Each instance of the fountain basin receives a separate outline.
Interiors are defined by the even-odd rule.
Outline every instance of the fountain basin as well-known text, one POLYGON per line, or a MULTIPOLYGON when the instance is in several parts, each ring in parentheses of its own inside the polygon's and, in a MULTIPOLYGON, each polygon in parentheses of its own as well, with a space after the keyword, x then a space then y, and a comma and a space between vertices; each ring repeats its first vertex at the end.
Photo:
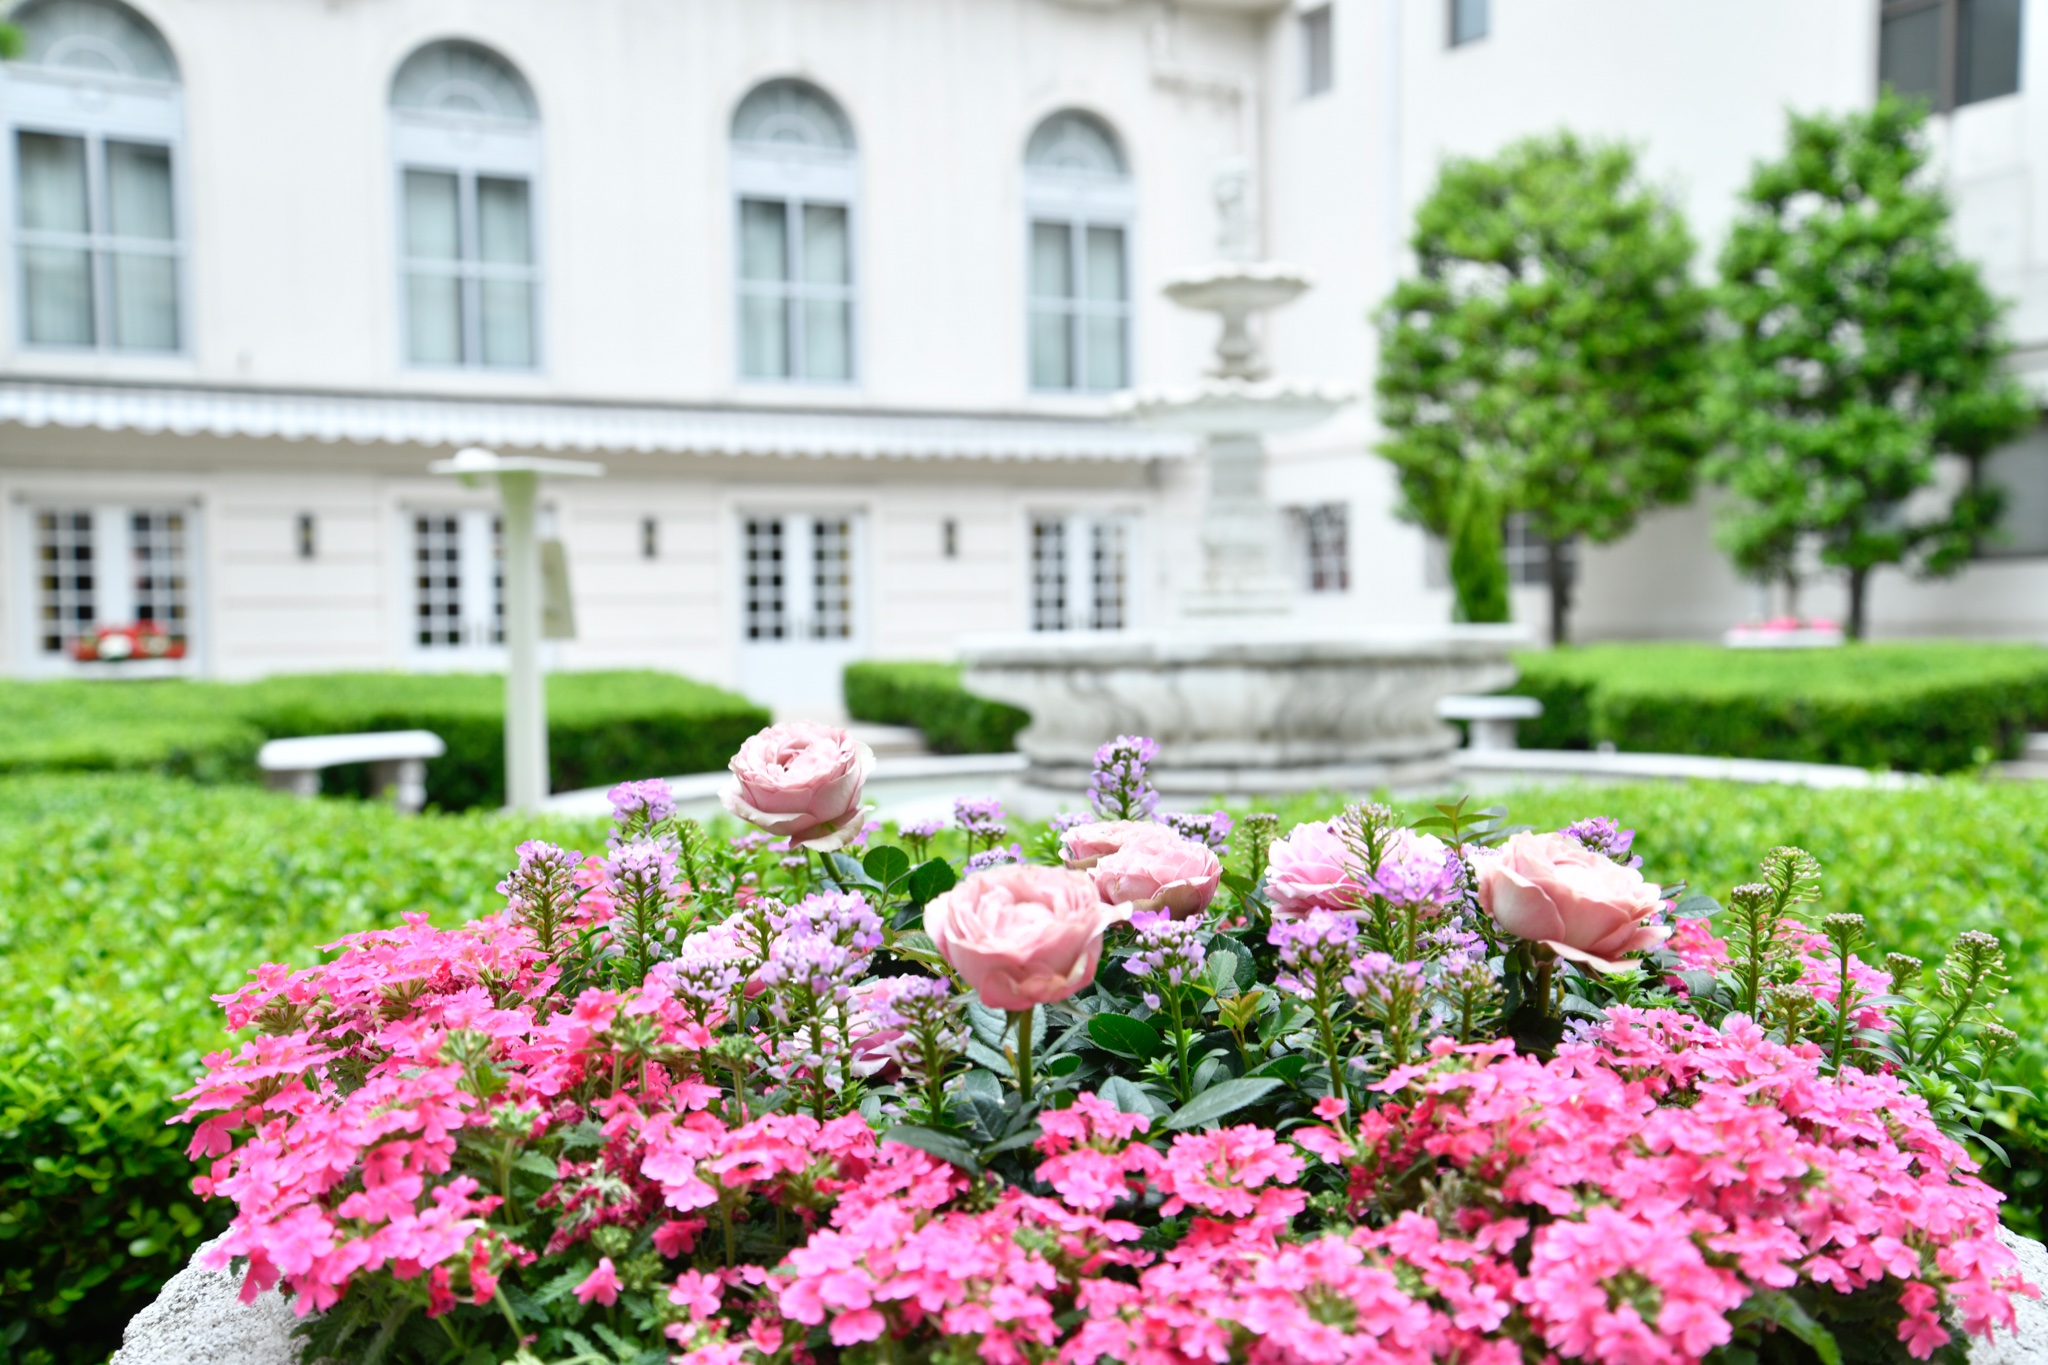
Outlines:
POLYGON ((1360 396, 1354 387, 1337 383, 1275 379, 1213 378, 1193 384, 1143 390, 1120 395, 1113 406, 1116 414, 1155 429, 1205 435, 1250 433, 1279 434, 1311 428, 1360 396))
POLYGON ((1426 791, 1450 786, 1457 733, 1434 714, 1439 697, 1492 690, 1516 679, 1509 652, 1528 643, 1516 627, 1454 627, 1430 633, 1316 634, 1285 621, 1218 622, 1149 631, 982 636, 962 642, 968 690, 1024 707, 1034 719, 1017 740, 1028 761, 1026 787, 1069 794, 1085 787, 1095 749, 1118 734, 1147 734, 1161 745, 1153 779, 1162 792, 1193 798, 1255 796, 1324 789, 1426 791))

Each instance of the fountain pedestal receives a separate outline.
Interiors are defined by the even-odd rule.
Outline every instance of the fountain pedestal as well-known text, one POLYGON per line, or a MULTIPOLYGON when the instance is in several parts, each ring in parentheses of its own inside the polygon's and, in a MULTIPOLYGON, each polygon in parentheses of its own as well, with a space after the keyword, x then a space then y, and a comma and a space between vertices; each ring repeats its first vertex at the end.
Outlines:
MULTIPOLYGON (((1192 800, 1313 790, 1439 789, 1451 782, 1456 733, 1434 714, 1442 695, 1490 690, 1514 681, 1508 650, 1524 640, 1512 627, 1465 627, 1402 635, 1314 630, 1289 618, 1294 591, 1277 569, 1278 518, 1265 493, 1266 437, 1316 426, 1357 395, 1344 386, 1271 378, 1251 320, 1300 296, 1310 285, 1302 272, 1271 262, 1225 260, 1170 282, 1164 292, 1181 306, 1218 314, 1217 366, 1192 385, 1125 394, 1118 409, 1140 424, 1202 436, 1208 478, 1201 522, 1201 576, 1182 590, 1175 623, 1144 631, 980 637, 962 643, 968 689, 1024 707, 1034 718, 1017 742, 1030 761, 1025 787, 1044 796, 1083 789, 1096 747, 1118 734, 1145 734, 1161 745, 1151 776, 1162 791, 1192 800)), ((1221 194, 1224 246, 1248 241, 1247 227, 1230 216, 1243 197, 1221 194)))

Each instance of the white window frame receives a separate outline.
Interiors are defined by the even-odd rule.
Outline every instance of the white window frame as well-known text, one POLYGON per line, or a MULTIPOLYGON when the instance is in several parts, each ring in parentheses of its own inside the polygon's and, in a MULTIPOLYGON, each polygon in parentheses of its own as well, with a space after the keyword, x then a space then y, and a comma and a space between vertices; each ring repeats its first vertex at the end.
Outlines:
POLYGON ((1124 510, 1061 510, 1040 508, 1027 513, 1024 528, 1024 628, 1035 634, 1130 630, 1140 621, 1139 578, 1139 516, 1124 510), (1040 625, 1038 614, 1038 580, 1035 548, 1038 526, 1055 522, 1063 528, 1062 563, 1063 594, 1061 620, 1057 625, 1040 625), (1093 555, 1097 528, 1114 527, 1122 535, 1122 589, 1121 620, 1111 624, 1102 623, 1102 599, 1095 591, 1093 555), (1077 599, 1076 585, 1085 586, 1088 595, 1077 599))
POLYGON ((11 334, 15 345, 31 352, 147 358, 186 357, 191 346, 187 197, 184 182, 185 149, 182 87, 177 83, 9 62, 0 75, 0 107, 4 107, 4 146, 0 154, 0 204, 10 247, 11 334), (90 230, 85 235, 26 230, 20 225, 18 143, 21 131, 82 139, 86 142, 90 230), (38 244, 90 250, 94 341, 88 345, 29 341, 23 250, 38 244), (154 239, 117 238, 107 231, 105 147, 108 140, 166 147, 169 154, 173 237, 169 243, 154 239), (176 344, 168 349, 115 346, 112 341, 110 258, 116 254, 166 255, 173 260, 176 344))
POLYGON ((863 377, 863 311, 861 303, 861 227, 859 149, 816 149, 793 145, 731 140, 731 186, 734 375, 744 386, 857 388, 863 377), (806 205, 842 208, 847 220, 848 281, 842 285, 818 285, 788 277, 781 282, 749 281, 742 274, 743 203, 750 200, 778 202, 784 206, 788 273, 795 276, 803 245, 803 209, 806 205), (803 373, 803 333, 800 304, 808 300, 844 302, 848 308, 848 373, 844 379, 810 377, 803 373), (745 301, 750 297, 774 297, 782 303, 791 374, 781 376, 750 375, 745 372, 745 301))
MULTIPOLYGON (((1137 192, 1131 174, 1107 175, 1034 166, 1024 161, 1023 285, 1024 319, 1024 365, 1026 390, 1033 395, 1097 397, 1116 391, 1088 387, 1085 331, 1079 320, 1089 316, 1119 316, 1124 323, 1123 388, 1134 384, 1138 349, 1135 265, 1141 257, 1136 244, 1137 192), (1032 324, 1041 302, 1033 290, 1032 267, 1036 226, 1041 223, 1064 223, 1068 228, 1076 295, 1065 304, 1074 329, 1073 383, 1065 386, 1038 385, 1032 367, 1032 324), (1119 305, 1097 305, 1079 298, 1079 277, 1086 268, 1086 232, 1089 227, 1115 228, 1122 233, 1125 296, 1119 305)), ((1067 110, 1055 110, 1039 120, 1035 127, 1067 110)))
MULTIPOLYGON (((502 545, 495 546, 494 524, 502 515, 496 506, 457 501, 438 503, 423 501, 400 506, 397 545, 402 591, 399 596, 403 657, 414 671, 458 671, 502 668, 506 656, 502 636, 502 545), (419 640, 418 520, 443 517, 456 518, 460 574, 458 585, 461 639, 454 643, 424 643, 419 640), (477 573, 473 567, 480 562, 490 565, 489 572, 477 573)), ((545 539, 553 520, 551 509, 542 508, 539 534, 545 539)))
POLYGON ((12 567, 17 672, 28 677, 173 677, 202 675, 210 637, 205 574, 206 562, 203 509, 196 499, 174 495, 109 496, 103 492, 71 494, 61 490, 18 493, 9 519, 13 533, 12 567), (37 517, 45 511, 87 511, 93 516, 94 622, 100 626, 130 625, 135 622, 136 588, 132 571, 132 516, 138 512, 178 512, 186 518, 184 574, 186 652, 184 658, 85 663, 72 658, 66 647, 50 653, 42 646, 37 517), (109 573, 108 565, 124 565, 121 572, 109 573))
POLYGON ((540 374, 548 368, 545 203, 540 121, 391 107, 391 131, 397 346, 402 369, 431 372, 540 374), (407 253, 407 171, 453 174, 458 182, 461 258, 450 271, 446 261, 414 261, 407 253), (451 273, 460 278, 464 359, 454 364, 412 359, 408 278, 414 272, 451 273), (476 215, 476 183, 479 178, 523 179, 527 182, 531 263, 525 267, 479 260, 476 215), (488 278, 525 281, 532 290, 532 363, 524 366, 485 365, 482 354, 482 314, 480 284, 488 278))

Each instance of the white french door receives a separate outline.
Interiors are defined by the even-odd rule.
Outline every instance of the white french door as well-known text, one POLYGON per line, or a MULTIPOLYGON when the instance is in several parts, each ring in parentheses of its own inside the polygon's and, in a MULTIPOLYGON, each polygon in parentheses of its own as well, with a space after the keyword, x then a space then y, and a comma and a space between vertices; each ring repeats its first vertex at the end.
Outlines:
POLYGON ((739 685, 747 696, 775 708, 831 715, 841 706, 840 675, 845 665, 862 655, 865 641, 864 528, 862 519, 851 511, 743 513, 739 520, 739 685))
POLYGON ((27 506, 28 598, 25 659, 35 672, 111 671, 129 675, 189 671, 196 651, 196 510, 189 505, 111 504, 53 501, 27 506), (104 630, 155 632, 175 645, 174 658, 153 658, 128 652, 111 664, 80 647, 104 630))
POLYGON ((504 637, 502 533, 499 517, 490 509, 419 509, 406 514, 408 589, 407 647, 416 663, 423 667, 487 667, 500 662, 504 637))

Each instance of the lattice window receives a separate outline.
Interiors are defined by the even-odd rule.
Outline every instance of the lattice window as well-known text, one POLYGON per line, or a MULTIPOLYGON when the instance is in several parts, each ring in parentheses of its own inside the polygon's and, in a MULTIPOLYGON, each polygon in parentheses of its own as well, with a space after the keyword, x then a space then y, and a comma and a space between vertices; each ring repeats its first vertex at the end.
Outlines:
POLYGON ((785 580, 784 528, 780 518, 748 518, 745 524, 745 621, 747 638, 751 640, 781 640, 787 637, 788 620, 785 580))
POLYGON ((1348 590, 1348 506, 1342 502, 1287 509, 1295 532, 1300 568, 1300 585, 1309 592, 1340 592, 1348 590))
POLYGON ((174 510, 137 510, 130 515, 131 548, 134 570, 135 620, 154 623, 175 640, 184 641, 189 631, 189 587, 187 567, 187 514, 174 510))
POLYGON ((1067 627, 1066 592, 1066 529, 1064 521, 1056 519, 1038 519, 1033 522, 1031 547, 1032 569, 1032 594, 1031 627, 1037 631, 1057 631, 1067 627))
POLYGON ((42 651, 57 654, 67 649, 74 638, 93 626, 96 619, 94 547, 94 515, 90 509, 46 509, 36 513, 37 594, 38 632, 42 651))
POLYGON ((1120 521, 1104 520, 1091 525, 1091 573, 1093 596, 1093 627, 1100 630, 1123 629, 1127 623, 1128 587, 1128 564, 1126 527, 1120 521))
POLYGON ((451 514, 418 515, 415 519, 416 607, 416 642, 425 648, 459 647, 463 642, 462 616, 461 517, 451 514))
POLYGON ((851 520, 845 518, 822 518, 814 520, 812 547, 812 584, 815 609, 810 634, 817 639, 850 639, 853 633, 852 542, 851 520))

